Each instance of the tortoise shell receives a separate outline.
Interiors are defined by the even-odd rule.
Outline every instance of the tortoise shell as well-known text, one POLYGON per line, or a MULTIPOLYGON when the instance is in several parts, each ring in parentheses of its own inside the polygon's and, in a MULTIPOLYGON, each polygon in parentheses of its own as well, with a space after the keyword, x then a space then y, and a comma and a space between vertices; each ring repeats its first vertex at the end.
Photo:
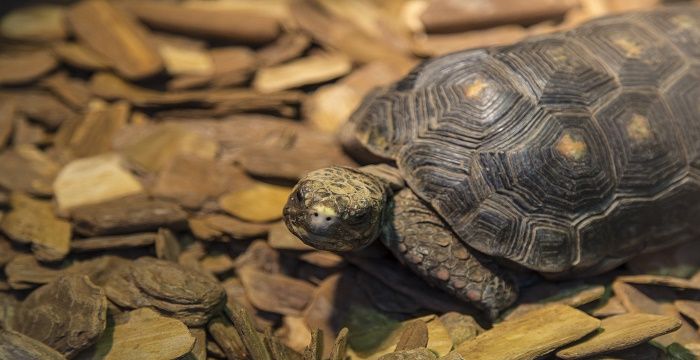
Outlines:
POLYGON ((424 62, 398 83, 367 98, 352 118, 356 138, 375 155, 394 160, 412 190, 438 212, 462 240, 479 251, 541 272, 558 273, 614 266, 633 255, 691 239, 700 233, 700 86, 700 10, 694 7, 672 7, 650 12, 639 12, 593 20, 571 31, 534 38, 509 46, 467 50, 424 62))

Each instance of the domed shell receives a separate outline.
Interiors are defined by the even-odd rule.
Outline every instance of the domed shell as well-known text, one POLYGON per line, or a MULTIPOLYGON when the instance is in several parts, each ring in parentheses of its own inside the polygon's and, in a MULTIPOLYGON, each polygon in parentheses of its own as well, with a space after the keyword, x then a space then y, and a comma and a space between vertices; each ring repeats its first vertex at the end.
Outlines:
POLYGON ((401 81, 367 99, 352 118, 357 138, 374 154, 395 160, 410 187, 439 213, 458 236, 475 249, 542 272, 557 273, 592 270, 605 270, 640 252, 681 242, 700 234, 696 219, 700 212, 700 112, 696 103, 700 92, 700 56, 695 45, 700 44, 700 12, 693 7, 597 19, 572 31, 534 38, 511 46, 458 52, 423 63, 401 81))

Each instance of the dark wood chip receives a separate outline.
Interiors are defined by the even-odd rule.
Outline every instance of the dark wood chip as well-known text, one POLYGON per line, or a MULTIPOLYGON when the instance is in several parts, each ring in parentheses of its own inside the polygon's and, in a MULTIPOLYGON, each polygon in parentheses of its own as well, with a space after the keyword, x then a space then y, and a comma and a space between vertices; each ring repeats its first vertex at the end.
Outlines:
POLYGON ((405 325, 398 342, 394 351, 403 351, 426 347, 428 343, 428 329, 424 321, 417 319, 419 320, 414 320, 405 325))
POLYGON ((92 95, 86 83, 81 79, 69 77, 66 72, 60 72, 42 80, 41 84, 71 107, 75 109, 80 109, 86 107, 92 96, 92 95))
POLYGON ((93 99, 89 104, 83 117, 77 118, 73 121, 63 123, 55 140, 56 144, 71 150, 76 157, 85 157, 97 155, 108 152, 112 149, 112 144, 113 138, 118 131, 126 125, 130 114, 130 106, 125 102, 117 102, 112 104, 108 104, 101 100, 93 99))
POLYGON ((239 270, 239 275, 246 292, 247 297, 254 306, 259 309, 285 315, 292 315, 299 316, 309 303, 313 295, 315 287, 306 282, 280 274, 272 274, 264 272, 249 267, 239 270))
POLYGON ((16 105, 14 99, 8 97, 0 100, 0 151, 7 145, 11 135, 15 116, 16 109, 16 105))
POLYGON ((50 282, 57 278, 61 273, 60 269, 49 268, 40 264, 34 256, 21 254, 16 256, 6 265, 4 270, 8 280, 9 285, 14 289, 20 290, 33 288, 50 282))
POLYGON ((258 332, 254 327, 249 313, 241 306, 233 302, 228 302, 224 311, 233 324, 241 339, 249 355, 252 360, 271 360, 271 357, 264 343, 262 338, 258 332))
POLYGON ((87 276, 74 275, 62 276, 34 291, 24 300, 13 322, 12 328, 19 332, 45 343, 68 357, 72 357, 78 353, 94 344, 105 329, 107 320, 107 301, 104 291, 92 283, 87 276))
POLYGON ((76 240, 71 241, 71 250, 77 252, 84 252, 121 249, 139 247, 144 247, 153 245, 156 240, 156 233, 137 233, 128 235, 96 237, 76 240))
POLYGON ((64 360, 67 358, 57 351, 41 342, 23 334, 6 329, 0 326, 0 358, 5 359, 41 360, 64 360))
POLYGON ((323 336, 323 331, 319 329, 314 329, 316 330, 312 330, 312 338, 311 342, 304 351, 303 356, 304 360, 322 360, 323 358, 324 347, 323 336))
POLYGON ((177 262, 182 250, 181 251, 181 246, 177 238, 174 233, 170 230, 166 228, 159 228, 155 240, 155 249, 157 258, 173 262, 177 262))
POLYGON ((68 11, 68 20, 78 38, 87 45, 108 60, 110 65, 123 76, 133 79, 139 79, 153 75, 163 70, 163 63, 158 53, 150 41, 147 30, 130 16, 104 0, 81 1, 68 11))
POLYGON ((485 331, 472 316, 462 314, 455 312, 447 312, 439 317, 440 322, 442 323, 447 330, 454 345, 456 346, 467 340, 473 339, 475 337, 485 331))
POLYGON ((256 240, 247 248, 245 252, 236 258, 235 265, 239 271, 245 268, 250 268, 269 273, 279 273, 281 270, 280 256, 278 251, 272 248, 264 241, 260 240, 256 240))
POLYGON ((217 312, 221 309, 225 300, 225 291, 217 282, 196 271, 171 262, 152 258, 144 257, 136 260, 128 266, 120 268, 107 282, 104 288, 108 298, 119 306, 132 309, 148 306, 153 307, 165 315, 173 317, 183 322, 189 326, 200 326, 204 324, 217 312))
POLYGON ((60 169, 59 165, 34 146, 28 145, 22 145, 0 154, 0 187, 14 191, 20 191, 38 195, 50 195, 53 193, 52 184, 60 169))
POLYGON ((423 348, 418 349, 406 350, 383 355, 377 359, 379 360, 432 360, 437 359, 437 355, 429 349, 423 348))
MULTIPOLYGON (((17 113, 24 115, 30 119, 39 123, 50 129, 54 129, 60 126, 64 122, 77 117, 77 113, 67 106, 50 93, 45 91, 23 91, 21 92, 16 92, 9 96, 14 99, 17 113)), ((3 92, 3 97, 6 95, 3 92)))
POLYGON ((93 205, 87 205, 73 210, 71 215, 76 225, 76 231, 86 236, 104 235, 156 230, 160 227, 184 228, 186 224, 187 213, 176 204, 164 201, 139 198, 126 201, 121 199, 93 205))
POLYGON ((247 355, 247 351, 238 333, 229 319, 223 316, 217 316, 210 321, 207 326, 207 330, 214 340, 219 346, 226 358, 231 359, 244 359, 247 355))
POLYGON ((252 223, 240 220, 233 217, 221 214, 212 214, 210 215, 205 215, 197 218, 205 223, 209 227, 227 235, 231 238, 240 240, 245 239, 249 239, 265 237, 268 233, 270 229, 270 225, 268 224, 252 223))
POLYGON ((81 43, 68 42, 54 43, 53 50, 62 61, 77 68, 87 70, 106 70, 109 66, 109 60, 81 43))

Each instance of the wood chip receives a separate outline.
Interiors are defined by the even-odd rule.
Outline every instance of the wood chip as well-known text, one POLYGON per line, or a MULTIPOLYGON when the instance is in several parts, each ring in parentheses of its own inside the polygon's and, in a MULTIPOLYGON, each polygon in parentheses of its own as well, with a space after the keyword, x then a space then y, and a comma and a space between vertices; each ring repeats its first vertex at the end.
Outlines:
POLYGON ((148 38, 147 30, 122 11, 104 0, 85 0, 71 7, 68 13, 68 20, 78 38, 102 56, 109 60, 110 65, 121 75, 131 79, 139 79, 154 75, 162 70, 163 64, 158 53, 148 38))
POLYGON ((352 67, 351 61, 343 55, 339 54, 318 54, 303 58, 281 65, 260 69, 257 73, 253 85, 255 89, 263 93, 270 93, 294 88, 306 85, 324 82, 334 79, 349 73, 352 67))
POLYGON ((13 322, 12 328, 17 331, 36 339, 50 346, 70 358, 95 343, 106 327, 107 301, 103 290, 92 283, 87 276, 74 275, 60 277, 48 284, 32 292, 23 302, 13 322))
POLYGON ((77 252, 84 252, 108 250, 125 249, 150 246, 154 244, 156 239, 156 233, 137 233, 128 235, 116 236, 95 237, 86 239, 74 240, 71 243, 71 250, 77 252))
POLYGON ((448 332, 453 344, 457 346, 463 342, 474 338, 485 331, 476 321, 472 316, 467 315, 454 312, 447 312, 439 317, 440 322, 444 325, 448 332))
POLYGON ((377 359, 379 360, 432 360, 437 359, 437 355, 429 349, 423 348, 408 350, 399 351, 383 355, 377 359))
POLYGON ((14 99, 0 99, 0 149, 2 149, 7 145, 11 135, 12 131, 15 114, 16 107, 14 99))
POLYGON ((542 0, 537 0, 527 3, 513 2, 506 0, 493 0, 471 3, 463 3, 446 0, 431 1, 420 18, 427 32, 448 32, 461 31, 509 23, 531 24, 545 19, 558 17, 577 5, 577 1, 571 0, 562 1, 542 0))
POLYGON ((286 225, 283 221, 279 221, 271 226, 267 240, 270 246, 276 249, 293 250, 313 250, 311 246, 305 244, 297 237, 289 231, 286 225))
POLYGON ((66 42, 53 44, 53 50, 58 57, 64 62, 79 69, 90 70, 106 70, 109 66, 109 62, 106 58, 89 48, 80 43, 66 42))
POLYGON ((243 359, 247 357, 247 352, 242 342, 238 333, 229 319, 222 316, 217 316, 208 323, 207 328, 209 333, 228 359, 243 359))
POLYGON ((131 195, 144 194, 144 189, 135 177, 123 167, 121 157, 115 154, 110 153, 83 159, 75 160, 65 165, 58 175, 53 185, 56 200, 60 211, 65 212, 80 206, 99 203, 131 195))
POLYGON ((231 238, 240 240, 264 237, 270 231, 270 226, 266 224, 254 223, 245 222, 229 216, 221 214, 212 214, 199 217, 207 226, 230 236, 231 238))
POLYGON ((513 308, 504 319, 512 319, 523 315, 530 311, 541 308, 553 303, 568 305, 574 307, 578 307, 592 302, 602 297, 605 292, 605 287, 598 285, 594 286, 582 285, 576 286, 575 284, 567 289, 567 286, 558 283, 555 287, 558 292, 551 294, 544 292, 537 291, 537 285, 530 288, 520 295, 520 301, 524 302, 513 308), (534 303, 530 302, 533 298, 538 302, 534 303))
POLYGON ((643 343, 653 338, 673 331, 679 328, 681 324, 679 320, 669 317, 646 314, 627 314, 610 317, 602 320, 601 325, 601 330, 589 338, 573 346, 565 348, 557 352, 557 356, 564 359, 577 359, 586 358, 591 356, 632 347, 643 343))
POLYGON ((45 126, 50 129, 54 129, 58 127, 63 123, 76 117, 76 113, 49 93, 44 91, 27 91, 13 93, 17 112, 23 114, 29 118, 45 126))
POLYGON ((13 210, 3 217, 0 223, 0 229, 11 239, 20 243, 28 243, 32 245, 32 250, 38 259, 44 261, 57 261, 62 259, 70 252, 71 224, 55 217, 51 203, 33 199, 20 193, 13 193, 10 200, 13 210))
POLYGON ((72 78, 68 76, 66 72, 60 72, 42 80, 41 84, 59 98, 74 109, 81 109, 87 106, 92 95, 85 82, 77 78, 72 78))
POLYGON ((62 354, 41 342, 23 334, 6 329, 0 326, 0 358, 7 359, 43 360, 64 360, 65 358, 62 354))
POLYGON ((75 228, 78 233, 88 236, 105 235, 157 230, 160 226, 178 229, 185 228, 187 213, 176 204, 160 200, 152 200, 140 197, 126 200, 120 199, 92 205, 88 205, 73 209, 71 214, 75 224, 75 228))
POLYGON ((123 360, 144 358, 157 360, 176 359, 190 352, 194 345, 195 339, 183 323, 175 319, 163 316, 148 308, 141 308, 115 317, 114 324, 109 326, 104 335, 99 341, 94 349, 86 355, 91 359, 102 359, 123 360))
POLYGON ((150 306, 160 311, 164 314, 175 318, 190 326, 200 326, 206 323, 214 314, 220 310, 226 296, 223 288, 214 280, 196 271, 171 262, 147 257, 143 257, 134 261, 128 266, 120 268, 108 281, 104 288, 108 298, 119 306, 131 309, 150 306))
POLYGON ((292 278, 279 274, 271 274, 250 268, 245 268, 239 271, 239 275, 246 292, 246 294, 252 304, 259 309, 286 315, 300 316, 302 312, 310 301, 313 295, 315 287, 303 281, 292 278))
POLYGON ((214 70, 211 81, 212 85, 216 87, 225 87, 239 84, 248 79, 250 74, 257 68, 257 59, 255 53, 248 48, 244 47, 220 47, 211 49, 210 53, 213 63, 214 70))
POLYGON ((61 270, 47 267, 39 264, 35 257, 30 255, 21 254, 16 256, 5 266, 4 271, 7 277, 8 282, 11 288, 19 290, 28 289, 51 282, 61 274, 61 270))
POLYGON ((200 262, 201 266, 203 269, 216 275, 224 274, 234 269, 234 263, 230 256, 226 254, 212 254, 204 257, 200 262))
POLYGON ((620 276, 616 280, 628 283, 639 284, 654 285, 665 286, 682 289, 693 290, 700 290, 700 284, 697 284, 685 279, 668 276, 654 275, 631 275, 627 276, 620 276))
POLYGON ((268 67, 286 62, 300 56, 311 44, 311 40, 307 35, 300 33, 287 33, 282 35, 272 43, 261 49, 257 53, 257 58, 261 66, 268 67))
POLYGON ((86 110, 85 116, 74 124, 70 124, 70 126, 62 126, 55 143, 66 146, 77 157, 88 157, 106 153, 112 150, 112 144, 113 138, 117 132, 127 124, 130 112, 130 108, 128 104, 124 102, 117 102, 112 104, 108 104, 101 100, 94 99, 90 102, 86 110))
POLYGON ((0 84, 5 85, 20 84, 33 81, 55 68, 58 63, 54 56, 49 51, 43 50, 10 54, 5 53, 0 58, 0 84))
POLYGON ((228 213, 246 221, 259 222, 268 222, 280 219, 282 215, 282 210, 291 191, 288 187, 267 184, 265 183, 259 183, 252 187, 252 188, 228 193, 219 198, 219 206, 228 213))
POLYGON ((678 311, 695 322, 696 326, 700 326, 700 301, 694 300, 677 300, 673 302, 678 311))
POLYGON ((311 341, 311 332, 302 317, 290 316, 283 316, 283 321, 282 325, 275 334, 277 336, 289 347, 296 351, 301 352, 311 341))
POLYGON ((122 4, 126 9, 148 25, 154 28, 196 36, 257 44, 268 42, 277 37, 279 30, 279 26, 275 18, 263 14, 244 11, 221 9, 209 9, 198 7, 185 7, 174 4, 152 1, 141 1, 122 4))
POLYGON ((8 190, 24 192, 36 195, 42 195, 44 196, 53 194, 52 184, 60 168, 58 164, 53 161, 37 148, 31 145, 20 145, 11 150, 4 152, 0 154, 0 187, 8 190))
POLYGON ((414 40, 413 51, 416 55, 433 57, 445 55, 450 53, 467 49, 494 46, 500 46, 512 44, 522 39, 528 35, 527 30, 521 26, 517 25, 504 25, 481 30, 471 31, 462 33, 442 34, 433 34, 418 37, 414 40))
POLYGON ((497 327, 459 345, 456 350, 462 355, 470 359, 532 359, 546 354, 561 346, 575 341, 599 328, 600 320, 591 317, 580 311, 565 305, 556 304, 537 310, 533 311, 520 318, 500 323, 497 327), (534 332, 538 336, 531 336, 534 332))
POLYGON ((17 40, 34 41, 51 41, 63 39, 67 36, 68 32, 65 22, 65 9, 60 6, 46 4, 44 5, 32 6, 20 8, 12 11, 3 16, 0 20, 0 32, 3 37, 17 40))
POLYGON ((157 258, 173 262, 177 262, 182 250, 181 251, 181 246, 177 238, 172 231, 166 228, 159 228, 155 240, 155 250, 157 258))
POLYGON ((195 339, 195 342, 193 348, 188 355, 195 360, 207 360, 207 336, 206 331, 202 328, 190 328, 189 330, 191 334, 195 339))
POLYGON ((256 240, 250 244, 243 254, 236 258, 236 268, 240 271, 245 268, 250 268, 269 273, 278 273, 281 271, 280 256, 279 252, 271 247, 263 240, 256 240))
POLYGON ((159 34, 153 38, 159 53, 164 62, 165 67, 167 71, 171 76, 188 75, 211 76, 214 71, 214 64, 212 58, 206 48, 206 44, 183 37, 169 35, 159 34))
POLYGON ((614 296, 609 298, 607 302, 602 306, 596 309, 592 313, 592 315, 599 318, 602 318, 610 316, 619 315, 626 313, 627 311, 620 301, 616 296, 614 296))
POLYGON ((399 351, 412 350, 418 348, 423 348, 427 347, 428 341, 428 329, 426 323, 419 319, 411 321, 405 325, 401 332, 401 335, 394 351, 399 351))

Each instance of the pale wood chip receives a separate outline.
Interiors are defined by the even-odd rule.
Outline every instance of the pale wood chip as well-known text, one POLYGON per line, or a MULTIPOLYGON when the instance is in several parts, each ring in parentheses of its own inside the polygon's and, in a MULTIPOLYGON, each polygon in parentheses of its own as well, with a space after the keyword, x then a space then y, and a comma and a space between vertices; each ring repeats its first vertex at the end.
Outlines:
POLYGON ((0 33, 4 37, 18 40, 33 41, 51 41, 63 39, 68 35, 68 30, 65 21, 65 9, 61 6, 48 4, 24 7, 9 12, 0 19, 0 33))
POLYGON ((263 183, 259 183, 251 188, 227 193, 219 198, 219 206, 224 210, 232 215, 244 220, 254 222, 269 222, 277 220, 282 217, 282 210, 291 191, 291 188, 263 183))
POLYGON ((19 84, 30 82, 35 80, 41 76, 47 73, 57 66, 58 62, 50 51, 44 50, 39 50, 35 51, 10 54, 5 53, 0 58, 0 84, 4 85, 19 84))
POLYGON ((259 69, 253 82, 253 87, 258 91, 265 93, 270 93, 300 87, 306 85, 329 81, 349 73, 352 67, 350 59, 340 53, 334 54, 330 53, 313 55, 295 60, 285 64, 259 69))

